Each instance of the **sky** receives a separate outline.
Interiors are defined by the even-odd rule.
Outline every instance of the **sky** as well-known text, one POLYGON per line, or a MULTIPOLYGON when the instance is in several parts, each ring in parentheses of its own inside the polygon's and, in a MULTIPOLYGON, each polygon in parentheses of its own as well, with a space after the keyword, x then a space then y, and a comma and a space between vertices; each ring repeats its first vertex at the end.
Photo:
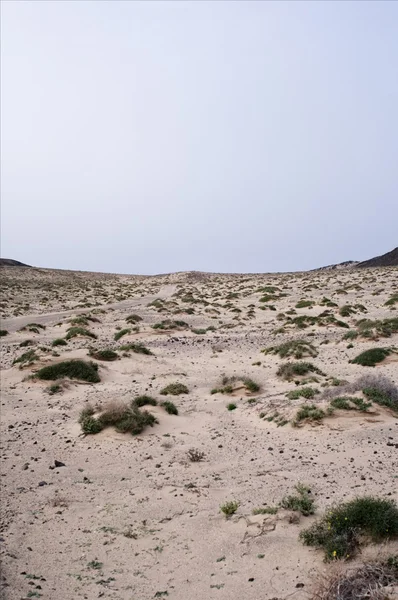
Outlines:
POLYGON ((386 252, 398 245, 398 2, 203 1, 65 1, 2 0, 1 11, 1 256, 41 267, 123 273, 151 274, 193 270, 217 272, 270 272, 306 270, 347 260, 363 260, 386 252))

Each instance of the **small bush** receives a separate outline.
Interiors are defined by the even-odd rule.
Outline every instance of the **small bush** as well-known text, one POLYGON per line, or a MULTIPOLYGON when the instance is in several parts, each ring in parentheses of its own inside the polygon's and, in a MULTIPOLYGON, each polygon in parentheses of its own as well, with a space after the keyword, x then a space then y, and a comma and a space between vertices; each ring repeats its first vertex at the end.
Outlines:
POLYGON ((142 344, 143 343, 131 343, 124 345, 119 348, 122 351, 128 352, 131 351, 138 354, 151 355, 153 355, 153 352, 142 344))
POLYGON ((326 417, 327 413, 322 409, 318 408, 315 404, 310 404, 308 405, 304 405, 297 411, 294 423, 292 424, 296 425, 304 420, 315 421, 319 421, 326 417))
POLYGON ((365 413, 371 405, 372 407, 372 402, 365 402, 362 398, 345 396, 341 396, 333 399, 330 403, 332 407, 336 409, 349 410, 359 410, 365 413))
POLYGON ((9 332, 7 330, 3 329, 1 329, 0 332, 0 337, 3 337, 9 335, 9 332))
POLYGON ((46 366, 37 371, 34 376, 42 380, 55 380, 65 378, 75 379, 85 381, 91 383, 96 383, 100 381, 100 378, 98 372, 98 365, 94 363, 76 359, 77 360, 72 360, 61 362, 46 366))
POLYGON ((183 384, 176 382, 177 383, 172 383, 163 388, 160 392, 161 395, 176 395, 187 394, 189 393, 189 389, 183 384))
POLYGON ((299 309, 302 308, 306 308, 312 306, 313 306, 314 302, 310 300, 300 300, 295 306, 295 308, 299 309))
POLYGON ((311 343, 304 339, 298 339, 283 343, 277 346, 273 346, 261 351, 266 354, 270 353, 277 354, 282 358, 284 358, 292 356, 296 359, 300 359, 309 356, 315 358, 318 354, 318 353, 314 346, 311 343))
POLYGON ((220 510, 227 518, 231 516, 236 512, 239 507, 239 502, 235 501, 229 501, 220 506, 220 510))
POLYGON ((270 514, 272 515, 277 514, 278 510, 278 507, 262 507, 254 509, 253 508, 252 513, 253 515, 264 514, 270 514))
POLYGON ((140 408, 141 407, 146 405, 150 405, 155 406, 158 404, 156 399, 150 396, 144 395, 140 395, 142 396, 137 396, 133 401, 134 405, 140 408))
POLYGON ((370 400, 380 405, 391 409, 398 412, 398 400, 393 398, 387 393, 375 387, 367 387, 363 389, 363 394, 370 400))
POLYGON ((40 330, 45 330, 46 328, 44 325, 36 323, 30 323, 20 329, 19 331, 28 331, 39 334, 40 332, 40 330))
POLYGON ((135 324, 141 321, 142 321, 142 317, 136 314, 131 314, 133 315, 129 315, 126 319, 126 322, 130 324, 135 324))
POLYGON ((324 375, 324 373, 317 367, 311 363, 302 361, 297 363, 289 362, 285 363, 280 366, 277 371, 277 375, 282 378, 286 380, 290 380, 295 378, 298 376, 302 376, 306 375, 310 373, 314 373, 324 375))
POLYGON ((58 338, 54 339, 51 345, 55 347, 58 346, 65 346, 67 345, 67 341, 65 339, 61 338, 58 338))
POLYGON ((188 450, 187 455, 190 461, 193 462, 199 462, 203 461, 205 457, 205 453, 204 452, 197 449, 192 448, 188 450))
POLYGON ((358 336, 358 332, 354 330, 350 330, 344 335, 342 339, 345 340, 352 340, 357 338, 358 336))
POLYGON ((13 361, 13 365, 15 364, 19 364, 21 368, 25 366, 27 366, 33 363, 39 359, 39 357, 35 352, 33 349, 24 353, 16 359, 13 361))
POLYGON ((178 410, 174 403, 170 401, 165 401, 161 403, 161 406, 165 409, 168 414, 177 415, 178 415, 178 410))
POLYGON ((70 327, 67 331, 65 338, 67 340, 71 339, 78 336, 88 337, 93 339, 97 338, 96 334, 82 327, 70 327))
POLYGON ((63 388, 62 385, 58 384, 53 384, 44 390, 47 391, 49 395, 53 395, 62 392, 63 388))
POLYGON ((141 433, 147 426, 153 426, 157 421, 154 415, 146 411, 141 411, 134 403, 130 406, 115 402, 107 405, 101 413, 96 417, 94 415, 94 409, 91 407, 84 408, 80 415, 79 422, 85 434, 93 434, 98 433, 107 427, 114 426, 116 430, 122 433, 130 433, 134 435, 141 433))
POLYGON ((292 400, 299 399, 300 397, 304 397, 306 399, 312 399, 315 395, 319 393, 316 389, 309 387, 303 387, 292 391, 287 394, 287 397, 292 400))
POLYGON ((310 489, 299 482, 295 487, 297 494, 289 495, 283 498, 281 502, 281 507, 289 510, 296 511, 300 512, 303 516, 308 516, 314 514, 315 510, 315 506, 314 499, 310 495, 310 489))
POLYGON ((35 344, 34 340, 28 339, 26 340, 25 340, 19 344, 19 347, 27 347, 35 344))
POLYGON ((238 406, 234 403, 229 403, 227 406, 227 410, 230 411, 232 411, 236 409, 237 407, 238 406))
POLYGON ((374 367, 377 363, 381 362, 388 356, 393 352, 390 348, 374 348, 363 352, 349 362, 354 364, 358 364, 362 366, 369 366, 374 367))
POLYGON ((95 350, 91 349, 89 353, 89 356, 97 360, 106 361, 112 361, 117 360, 118 356, 118 354, 112 350, 110 349, 99 350, 95 350))
POLYGON ((126 335, 131 333, 131 329, 127 328, 123 329, 119 330, 121 331, 116 332, 114 336, 114 340, 117 341, 122 337, 126 335))
POLYGON ((355 554, 365 536, 374 542, 380 542, 386 539, 398 537, 398 508, 393 500, 381 499, 369 496, 365 496, 332 507, 323 517, 308 528, 300 533, 300 538, 305 545, 323 548, 325 555, 325 560, 352 558, 355 554))
POLYGON ((152 326, 153 329, 167 330, 178 329, 185 329, 189 327, 189 326, 186 322, 179 320, 174 321, 172 320, 164 320, 158 323, 157 323, 152 326))

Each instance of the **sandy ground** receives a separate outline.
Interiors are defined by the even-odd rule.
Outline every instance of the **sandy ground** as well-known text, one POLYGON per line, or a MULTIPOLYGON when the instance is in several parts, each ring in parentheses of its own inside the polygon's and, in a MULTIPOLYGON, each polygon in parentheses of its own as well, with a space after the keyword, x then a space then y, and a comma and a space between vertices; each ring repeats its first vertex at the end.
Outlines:
MULTIPOLYGON (((398 268, 273 275, 231 275, 175 274, 150 278, 3 267, 2 271, 1 328, 10 332, 2 339, 1 358, 1 522, 2 594, 8 600, 34 597, 46 599, 108 598, 128 600, 171 599, 263 600, 310 597, 313 577, 327 568, 321 552, 302 546, 297 534, 333 503, 368 493, 398 499, 398 420, 392 412, 376 405, 367 413, 340 410, 319 423, 309 422, 293 428, 291 421, 305 399, 289 400, 285 395, 298 387, 276 376, 278 367, 287 360, 260 350, 292 339, 305 338, 314 345, 319 355, 308 359, 326 374, 312 385, 322 392, 332 386, 332 378, 352 382, 365 373, 382 374, 398 385, 398 363, 394 355, 374 368, 351 364, 349 360, 368 348, 398 346, 398 335, 371 340, 365 338, 342 340, 347 330, 334 324, 298 329, 287 322, 287 314, 319 316, 327 307, 319 304, 325 296, 338 305, 328 310, 354 330, 357 319, 383 319, 397 316, 397 310, 384 304, 398 288, 398 268), (176 380, 188 386, 190 394, 173 397, 180 415, 169 415, 160 407, 151 407, 160 423, 134 437, 108 429, 94 436, 83 436, 78 421, 80 410, 89 403, 100 406, 111 400, 129 401, 143 392, 161 400, 160 389, 176 380), (41 366, 68 358, 88 359, 88 347, 118 349, 124 343, 142 341, 154 355, 119 352, 119 361, 99 362, 100 384, 69 383, 60 394, 48 395, 46 383, 26 378, 41 366), (296 518, 282 508, 276 515, 252 515, 253 508, 276 505, 299 481, 308 484, 317 504, 316 516, 296 518), (98 339, 74 338, 65 346, 51 347, 52 340, 65 336, 71 317, 83 313, 100 319, 88 326, 98 339), (232 396, 209 392, 219 386, 223 375, 253 378, 262 388, 251 396, 239 388, 232 396), (128 326, 125 318, 133 312, 143 318, 138 328, 115 342, 114 333, 128 326), (151 326, 165 319, 183 320, 189 327, 174 330, 155 330, 151 326), (22 370, 13 361, 32 348, 40 359, 22 370), (236 514, 228 520, 220 511, 220 505, 232 499, 240 502, 236 514), (339 306, 361 304, 368 312, 339 317, 339 306), (260 303, 265 285, 277 287, 274 300, 260 303), (205 453, 203 462, 190 462, 187 453, 192 447, 205 453), (37 333, 20 329, 33 322, 46 326, 37 333), (276 412, 288 422, 283 426, 265 418, 276 412), (297 301, 313 300, 312 307, 295 308, 297 301), (30 347, 19 347, 26 340, 32 340, 30 347), (236 411, 225 408, 233 400, 236 411), (54 460, 65 464, 54 469, 54 460), (193 333, 210 327, 206 333, 193 333)), ((321 393, 310 402, 325 406, 321 393)))

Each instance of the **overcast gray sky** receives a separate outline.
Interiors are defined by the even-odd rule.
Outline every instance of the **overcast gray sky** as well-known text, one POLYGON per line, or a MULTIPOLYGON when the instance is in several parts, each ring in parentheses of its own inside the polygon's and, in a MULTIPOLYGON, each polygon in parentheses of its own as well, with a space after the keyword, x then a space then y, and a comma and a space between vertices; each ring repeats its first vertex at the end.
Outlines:
POLYGON ((247 272, 304 270, 349 259, 365 259, 392 249, 398 242, 398 2, 377 2, 143 1, 3 1, 1 9, 1 151, 2 256, 45 267, 147 274, 184 270, 247 272))

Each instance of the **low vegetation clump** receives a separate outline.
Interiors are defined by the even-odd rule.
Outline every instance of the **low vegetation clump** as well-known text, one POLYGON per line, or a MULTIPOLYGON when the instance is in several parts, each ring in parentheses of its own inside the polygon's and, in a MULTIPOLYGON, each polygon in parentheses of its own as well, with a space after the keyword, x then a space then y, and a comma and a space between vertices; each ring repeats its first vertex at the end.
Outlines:
POLYGON ((58 338, 54 339, 51 345, 54 347, 59 346, 65 346, 67 345, 67 341, 65 339, 61 338, 58 338))
POLYGON ((80 315, 69 320, 69 324, 77 326, 81 325, 85 326, 89 325, 90 322, 99 322, 101 321, 97 318, 89 315, 80 315))
POLYGON ((328 570, 318 581, 311 600, 357 600, 361 599, 372 600, 392 600, 392 596, 388 595, 387 588, 395 586, 398 580, 398 555, 392 555, 383 559, 367 562, 349 570, 343 571, 341 569, 335 570, 328 570))
POLYGON ((39 356, 37 355, 33 349, 24 353, 16 359, 13 361, 13 365, 15 364, 19 364, 20 368, 31 365, 32 364, 36 361, 39 360, 39 356))
POLYGON ((126 322, 130 324, 135 324, 141 321, 142 321, 142 317, 136 314, 131 314, 133 315, 129 315, 126 319, 126 322))
POLYGON ((372 402, 367 402, 363 399, 358 397, 342 396, 338 396, 331 401, 330 404, 333 408, 337 409, 346 410, 358 410, 362 412, 367 412, 370 407, 372 406, 372 402))
POLYGON ((306 486, 300 483, 295 486, 296 493, 286 496, 280 501, 280 506, 285 509, 300 512, 304 516, 308 516, 314 514, 315 510, 315 504, 314 500, 311 495, 311 490, 306 486))
POLYGON ((300 359, 309 356, 314 358, 319 354, 312 343, 304 339, 298 339, 285 342, 277 346, 273 346, 262 350, 263 353, 267 354, 271 353, 274 354, 278 354, 282 358, 290 357, 291 356, 296 359, 300 359))
POLYGON ((253 509, 252 512, 253 515, 265 514, 269 514, 272 515, 277 514, 278 510, 278 507, 274 507, 270 506, 271 507, 261 507, 253 509))
POLYGON ((7 330, 3 329, 1 329, 0 332, 0 337, 3 337, 8 335, 10 333, 7 330))
POLYGON ((25 340, 19 344, 19 347, 26 347, 31 346, 35 344, 35 341, 31 339, 26 339, 28 340, 25 340))
POLYGON ((150 396, 146 395, 141 395, 136 397, 133 401, 135 406, 139 407, 140 409, 142 406, 149 405, 156 406, 158 403, 156 399, 150 396))
POLYGON ((305 545, 323 549, 325 554, 325 560, 353 558, 365 539, 375 542, 380 542, 398 537, 398 507, 393 500, 382 499, 370 496, 366 496, 336 505, 326 512, 322 518, 300 533, 300 538, 305 545))
POLYGON ((160 392, 161 395, 176 395, 187 394, 189 393, 189 389, 184 384, 177 382, 176 383, 172 383, 164 387, 160 392))
POLYGON ((96 383, 100 381, 100 378, 98 372, 98 364, 77 359, 76 359, 61 362, 46 366, 40 369, 35 373, 34 377, 43 380, 55 380, 65 378, 74 379, 88 382, 89 383, 96 383))
POLYGON ((131 329, 129 328, 125 328, 116 332, 114 336, 114 340, 117 341, 122 338, 122 337, 131 333, 131 329))
POLYGON ((190 448, 187 453, 188 459, 192 462, 199 462, 203 461, 205 457, 205 453, 204 452, 194 448, 190 448))
POLYGON ((97 360, 106 361, 113 361, 118 359, 118 354, 114 351, 110 349, 98 350, 91 349, 89 352, 89 356, 97 360))
POLYGON ((345 340, 352 340, 357 338, 359 334, 358 333, 357 331, 353 330, 349 330, 343 337, 342 339, 345 340))
POLYGON ((363 366, 369 366, 374 367, 376 364, 381 362, 394 351, 390 348, 375 348, 364 351, 360 354, 349 362, 353 364, 357 364, 363 366))
POLYGON ((237 407, 236 403, 231 403, 227 404, 227 409, 228 411, 232 411, 236 409, 237 407))
POLYGON ((365 387, 363 390, 363 394, 371 401, 377 404, 391 409, 398 412, 398 399, 393 397, 387 393, 381 390, 376 387, 365 387))
POLYGON ((396 304, 398 304, 398 293, 394 293, 389 300, 386 301, 384 305, 387 306, 393 306, 396 304))
POLYGON ((128 352, 132 351, 133 352, 139 354, 149 355, 153 355, 153 352, 148 348, 141 343, 137 342, 138 343, 131 343, 124 345, 123 345, 119 348, 121 351, 128 352))
POLYGON ((44 325, 36 323, 30 323, 20 329, 19 331, 28 331, 39 334, 41 330, 45 330, 46 328, 44 325))
POLYGON ((161 403, 161 406, 165 409, 168 414, 174 415, 178 415, 178 410, 175 404, 171 401, 165 401, 161 403))
POLYGON ((322 371, 312 363, 303 361, 299 362, 288 362, 283 364, 278 368, 277 373, 278 376, 286 380, 291 380, 297 377, 304 376, 313 373, 321 375, 325 375, 322 371))
POLYGON ((59 384, 51 384, 45 391, 50 395, 54 395, 63 391, 63 386, 59 384))
POLYGON ((87 329, 83 327, 70 327, 67 331, 65 338, 67 340, 80 336, 87 337, 94 339, 96 339, 97 335, 87 329))
POLYGON ((212 389, 210 394, 214 394, 218 393, 230 395, 235 391, 237 391, 243 386, 245 390, 251 393, 255 393, 260 391, 260 385, 250 378, 246 377, 232 376, 233 377, 224 376, 222 379, 222 387, 212 389))
POLYGON ((235 514, 239 507, 239 502, 235 501, 230 501, 226 502, 220 506, 220 511, 228 518, 234 514, 235 514))
POLYGON ((296 303, 295 308, 299 309, 304 308, 310 307, 314 305, 314 302, 311 300, 300 300, 300 301, 296 303))
POLYGON ((319 422, 329 414, 331 414, 332 408, 327 412, 313 404, 303 404, 297 412, 293 425, 296 426, 303 421, 314 421, 319 422))
POLYGON ((179 320, 164 320, 160 322, 153 325, 152 328, 156 330, 165 330, 180 329, 184 329, 189 328, 189 326, 186 322, 179 320))
POLYGON ((373 339, 377 339, 379 337, 390 337, 394 334, 398 332, 398 317, 391 318, 382 320, 374 320, 362 319, 356 323, 358 334, 362 337, 373 339))
POLYGON ((157 421, 156 417, 147 411, 141 411, 134 401, 129 406, 119 402, 113 402, 106 405, 102 411, 96 416, 94 407, 89 406, 82 410, 79 419, 82 430, 86 434, 97 434, 105 428, 113 426, 119 433, 130 433, 135 436, 140 433, 148 426, 153 426, 157 421))
POLYGON ((301 388, 294 390, 293 390, 287 394, 287 398, 293 400, 298 399, 302 397, 306 399, 311 399, 315 397, 315 395, 319 393, 320 392, 316 389, 311 387, 301 387, 301 388))

